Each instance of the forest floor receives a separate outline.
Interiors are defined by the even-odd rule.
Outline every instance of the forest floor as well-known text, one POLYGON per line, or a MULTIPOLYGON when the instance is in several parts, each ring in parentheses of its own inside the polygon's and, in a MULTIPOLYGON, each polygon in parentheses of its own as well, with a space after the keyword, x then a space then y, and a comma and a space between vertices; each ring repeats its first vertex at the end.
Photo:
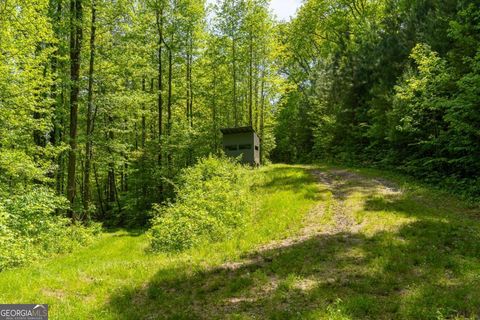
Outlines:
POLYGON ((177 254, 152 254, 147 251, 148 240, 144 233, 122 230, 103 234, 95 244, 72 254, 55 258, 37 265, 0 273, 0 303, 48 303, 52 319, 390 319, 478 319, 480 312, 480 211, 443 192, 421 186, 403 177, 375 170, 358 170, 325 166, 296 166, 276 165, 260 169, 261 177, 256 187, 255 218, 243 231, 235 233, 230 240, 177 254))

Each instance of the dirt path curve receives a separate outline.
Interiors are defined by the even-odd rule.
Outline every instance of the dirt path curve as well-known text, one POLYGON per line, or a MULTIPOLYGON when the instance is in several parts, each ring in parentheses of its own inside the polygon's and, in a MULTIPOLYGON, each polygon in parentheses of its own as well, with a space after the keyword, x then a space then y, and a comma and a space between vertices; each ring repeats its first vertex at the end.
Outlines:
MULTIPOLYGON (((332 210, 334 223, 322 233, 324 234, 353 233, 357 233, 361 230, 362 224, 356 222, 353 215, 355 210, 359 210, 359 204, 356 200, 356 195, 368 196, 394 194, 399 195, 402 191, 394 184, 385 180, 369 178, 346 170, 335 170, 327 171, 313 170, 311 173, 316 177, 320 184, 328 188, 331 193, 333 198, 330 210, 332 210)), ((320 212, 317 212, 317 216, 325 214, 325 209, 320 204, 320 212)), ((318 219, 313 219, 312 223, 318 222, 318 219)), ((309 214, 315 216, 315 210, 309 214)), ((310 229, 307 223, 306 232, 310 229)))
POLYGON ((260 247, 259 252, 279 248, 286 247, 319 235, 333 235, 342 233, 355 234, 361 230, 362 224, 355 221, 354 216, 355 210, 359 210, 359 203, 355 202, 356 194, 371 196, 382 194, 401 194, 402 191, 394 184, 386 180, 370 178, 345 170, 338 169, 326 171, 321 171, 316 169, 309 172, 315 176, 319 184, 320 189, 324 189, 331 195, 330 202, 322 201, 313 208, 305 219, 305 225, 302 229, 299 235, 279 241, 260 247), (330 213, 332 217, 332 222, 326 225, 325 220, 321 218, 330 213))
POLYGON ((346 234, 345 236, 359 233, 363 226, 361 222, 356 222, 354 213, 362 208, 362 204, 357 199, 367 196, 384 195, 400 195, 402 192, 400 188, 393 183, 379 178, 371 178, 349 171, 341 169, 323 170, 313 169, 309 172, 317 179, 319 186, 319 193, 323 193, 323 198, 309 213, 305 218, 304 227, 297 235, 261 246, 250 258, 240 262, 230 262, 223 265, 222 268, 233 270, 248 264, 261 264, 264 258, 262 253, 278 249, 282 249, 290 247, 296 244, 318 236, 346 234))
MULTIPOLYGON (((471 278, 469 274, 477 274, 478 240, 478 221, 467 215, 464 207, 453 200, 442 201, 436 193, 405 183, 400 187, 384 179, 358 173, 354 170, 313 168, 306 168, 319 184, 315 194, 316 204, 304 217, 301 229, 294 235, 268 243, 246 254, 240 261, 223 265, 225 269, 220 272, 225 279, 251 279, 250 285, 234 294, 226 297, 212 313, 221 310, 222 315, 242 315, 246 319, 262 319, 273 318, 272 314, 283 319, 365 319, 409 319, 418 314, 423 318, 437 314, 447 305, 457 305, 462 315, 478 314, 477 306, 480 297, 474 295, 479 285, 478 279, 471 278), (472 273, 455 272, 452 266, 461 266, 472 273), (463 304, 466 293, 476 304, 463 304), (464 261, 474 262, 468 267, 464 261)), ((312 191, 307 196, 312 199, 312 191)))
MULTIPOLYGON (((308 172, 315 177, 318 183, 318 203, 304 218, 303 228, 294 236, 271 242, 260 247, 240 261, 224 263, 219 269, 232 274, 244 270, 261 268, 270 264, 280 255, 292 248, 300 247, 303 243, 307 243, 312 239, 336 239, 341 238, 346 242, 359 244, 363 238, 360 234, 363 230, 364 224, 362 219, 358 219, 356 214, 364 208, 366 199, 377 196, 386 195, 398 196, 402 195, 402 190, 392 183, 383 179, 371 178, 346 170, 336 169, 326 170, 312 169, 308 172)), ((243 304, 250 304, 250 310, 253 314, 257 313, 262 314, 261 307, 255 305, 255 301, 269 297, 277 290, 280 284, 280 276, 272 272, 268 277, 268 284, 255 289, 249 295, 226 299, 223 306, 224 313, 228 314, 236 310, 243 304)), ((342 277, 334 272, 339 269, 333 266, 332 273, 325 272, 322 277, 325 282, 334 283, 342 277)), ((318 280, 304 279, 297 284, 302 291, 315 286, 318 280)))

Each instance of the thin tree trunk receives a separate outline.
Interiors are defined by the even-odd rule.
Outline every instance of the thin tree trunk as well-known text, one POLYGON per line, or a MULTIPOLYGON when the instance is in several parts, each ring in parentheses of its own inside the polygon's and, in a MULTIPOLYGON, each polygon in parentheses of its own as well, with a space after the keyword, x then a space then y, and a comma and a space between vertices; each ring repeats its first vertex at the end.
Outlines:
POLYGON ((116 202, 119 212, 123 211, 122 210, 121 203, 120 205, 120 200, 118 195, 118 191, 116 185, 115 179, 113 179, 113 188, 115 196, 116 202))
MULTIPOLYGON (((145 107, 145 103, 143 103, 142 106, 142 115, 141 124, 142 128, 141 137, 141 145, 142 151, 145 147, 146 137, 146 116, 145 111, 146 113, 145 107)), ((142 90, 145 94, 146 90, 146 81, 144 77, 142 80, 142 90)))
POLYGON ((173 67, 173 56, 172 47, 168 48, 168 59, 169 63, 168 76, 168 91, 167 112, 167 137, 170 137, 171 132, 172 120, 172 114, 171 110, 172 106, 172 93, 173 67))
MULTIPOLYGON (((115 171, 115 164, 113 159, 113 155, 111 155, 111 159, 108 165, 107 182, 107 200, 108 204, 115 202, 116 198, 116 194, 115 171)), ((113 125, 113 120, 112 116, 108 116, 108 124, 110 128, 109 132, 108 133, 108 145, 111 146, 113 144, 114 138, 114 133, 112 129, 111 128, 113 125)), ((108 149, 109 154, 113 153, 110 147, 108 149)))
MULTIPOLYGON (((192 78, 193 52, 193 32, 189 31, 189 35, 187 41, 187 99, 186 106, 187 118, 190 128, 193 128, 193 82, 192 78)), ((190 165, 193 161, 193 151, 192 144, 190 144, 188 150, 187 161, 187 165, 190 165)))
POLYGON ((256 54, 255 57, 255 65, 254 70, 255 68, 255 72, 254 97, 254 126, 255 130, 259 130, 259 105, 258 101, 259 87, 259 73, 258 58, 256 54))
POLYGON ((138 128, 137 121, 135 121, 134 124, 135 140, 134 147, 135 151, 137 151, 139 146, 137 145, 139 145, 138 140, 138 128))
MULTIPOLYGON (((145 115, 146 110, 145 103, 143 103, 142 106, 142 118, 141 123, 142 127, 141 138, 141 144, 142 156, 140 160, 140 166, 143 173, 145 169, 145 154, 146 132, 146 113, 145 115)), ((141 180, 142 195, 143 199, 143 203, 145 203, 147 191, 146 183, 144 179, 141 180)), ((145 94, 146 92, 146 81, 144 77, 142 80, 142 90, 145 94)), ((153 90, 153 82, 152 80, 151 86, 152 92, 153 90)))
POLYGON ((189 105, 190 113, 190 127, 194 128, 193 127, 193 120, 194 122, 193 115, 193 107, 194 99, 193 80, 192 74, 193 64, 193 34, 192 32, 190 39, 190 59, 189 66, 190 64, 189 73, 189 77, 190 97, 190 107, 189 105))
POLYGON ((101 190, 98 179, 98 173, 95 164, 93 164, 94 173, 96 185, 98 197, 99 202, 102 215, 102 217, 105 217, 105 212, 103 204, 103 199, 101 194, 101 190))
POLYGON ((237 94, 237 80, 236 59, 236 40, 234 36, 232 39, 232 57, 233 77, 233 97, 234 117, 234 126, 237 127, 238 125, 238 115, 237 94))
MULTIPOLYGON (((187 82, 186 91, 186 112, 187 122, 190 122, 190 96, 191 92, 190 77, 190 66, 191 68, 190 61, 190 60, 189 39, 187 39, 186 44, 187 48, 186 61, 186 84, 187 82)), ((190 35, 190 32, 188 32, 188 35, 190 35)))
POLYGON ((93 116, 93 82, 94 72, 95 50, 96 21, 96 7, 95 0, 91 0, 91 19, 90 42, 90 58, 89 65, 88 88, 87 116, 86 123, 86 131, 87 139, 85 149, 85 154, 86 160, 85 160, 84 183, 83 208, 86 214, 85 218, 88 219, 88 214, 90 199, 90 177, 92 154, 93 134, 92 130, 93 116))
POLYGON ((129 177, 128 172, 128 163, 127 160, 124 164, 124 183, 123 187, 124 187, 123 191, 126 192, 130 191, 129 190, 128 177, 129 177))
POLYGON ((265 99, 265 78, 264 80, 265 75, 265 71, 262 71, 261 82, 261 104, 260 109, 261 107, 260 114, 260 130, 259 134, 262 141, 262 145, 260 147, 260 161, 263 162, 263 149, 264 131, 264 127, 265 99))
MULTIPOLYGON (((162 142, 163 113, 163 71, 162 62, 163 40, 163 8, 160 13, 157 11, 156 15, 158 32, 159 37, 158 42, 158 99, 158 138, 160 146, 161 146, 162 142)), ((160 148, 158 156, 158 160, 160 167, 162 164, 162 155, 161 148, 160 148)))
MULTIPOLYGON (((57 83, 59 78, 57 74, 63 72, 62 65, 58 58, 60 54, 58 45, 55 50, 55 51, 51 59, 52 72, 55 76, 51 91, 55 116, 53 120, 53 126, 50 143, 55 146, 60 145, 62 141, 63 135, 62 129, 63 115, 63 86, 58 86, 57 83)), ((52 20, 52 24, 55 34, 59 40, 62 36, 60 32, 60 21, 62 9, 62 1, 51 1, 50 5, 53 12, 51 14, 52 20)), ((64 152, 61 152, 55 160, 56 160, 58 166, 55 172, 55 179, 56 191, 59 195, 63 194, 62 187, 63 181, 63 156, 64 152)))
MULTIPOLYGON (((168 50, 169 69, 168 78, 168 91, 167 114, 167 131, 166 129, 167 138, 170 142, 172 123, 172 90, 173 68, 173 51, 172 47, 169 47, 168 50)), ((172 155, 169 147, 167 150, 167 170, 170 176, 170 172, 172 163, 172 155)))
POLYGON ((217 85, 216 78, 216 66, 213 67, 212 95, 212 102, 213 132, 213 137, 214 151, 217 152, 218 148, 218 143, 217 139, 218 135, 217 115, 216 96, 217 85))
MULTIPOLYGON (((158 37, 158 140, 159 144, 158 157, 158 164, 161 169, 162 167, 162 137, 163 115, 163 84, 162 80, 163 76, 162 60, 164 39, 163 36, 163 7, 159 10, 157 7, 156 14, 156 20, 159 39, 158 37)), ((160 200, 163 196, 163 183, 159 180, 159 192, 160 200)))
MULTIPOLYGON (((70 0, 70 23, 70 62, 71 66, 70 75, 71 84, 70 93, 70 119, 69 142, 70 146, 68 168, 67 197, 72 206, 75 201, 76 191, 76 185, 75 181, 76 167, 77 137, 78 100, 79 94, 79 81, 81 57, 82 31, 82 14, 83 16, 82 0, 70 0)), ((73 205, 70 210, 70 216, 74 219, 73 205)))
MULTIPOLYGON (((156 128, 157 122, 157 120, 153 119, 152 120, 150 123, 149 130, 150 128, 150 133, 152 137, 156 137, 157 132, 156 128)), ((153 77, 150 82, 150 91, 153 96, 155 93, 155 80, 153 77)))
POLYGON ((115 169, 113 163, 109 163, 109 168, 107 176, 108 185, 107 186, 108 191, 107 196, 108 197, 107 200, 109 203, 115 202, 116 198, 115 181, 115 169))
MULTIPOLYGON (((65 194, 65 158, 66 152, 61 152, 58 159, 58 163, 57 180, 57 194, 65 194)), ((60 117, 60 127, 58 130, 58 139, 61 143, 65 143, 65 134, 61 128, 65 128, 65 118, 62 114, 60 117)), ((65 95, 65 91, 62 85, 61 96, 62 106, 66 106, 65 95)))
POLYGON ((252 30, 250 30, 249 52, 249 125, 253 127, 253 39, 252 30))

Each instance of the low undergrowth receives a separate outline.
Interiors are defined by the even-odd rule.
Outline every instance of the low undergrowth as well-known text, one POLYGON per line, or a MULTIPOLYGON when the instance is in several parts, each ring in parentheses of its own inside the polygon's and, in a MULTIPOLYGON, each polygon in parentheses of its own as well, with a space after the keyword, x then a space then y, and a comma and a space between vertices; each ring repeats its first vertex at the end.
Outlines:
POLYGON ((255 170, 240 165, 226 158, 209 157, 199 161, 195 166, 185 169, 180 176, 175 203, 154 206, 152 226, 149 232, 152 249, 156 251, 180 251, 196 246, 203 242, 217 242, 228 238, 232 231, 245 224, 252 213, 252 194, 251 189, 255 174, 255 170))
POLYGON ((10 268, 24 265, 56 254, 72 252, 76 248, 89 244, 99 230, 98 226, 86 227, 79 225, 72 225, 69 219, 56 212, 64 212, 68 205, 65 198, 57 196, 47 189, 39 188, 20 194, 2 198, 0 193, 0 271, 10 268))
MULTIPOLYGON (((304 167, 277 165, 253 170, 245 169, 249 180, 253 180, 251 187, 250 215, 245 217, 245 226, 232 230, 224 240, 213 243, 200 243, 196 246, 179 252, 152 254, 147 250, 151 245, 150 239, 142 232, 117 231, 112 233, 102 233, 93 244, 68 255, 59 256, 27 267, 0 272, 0 299, 1 303, 40 302, 49 304, 50 319, 159 319, 164 318, 197 319, 202 317, 190 308, 190 303, 210 296, 207 292, 197 294, 193 300, 189 292, 183 290, 184 278, 210 271, 229 261, 237 261, 263 244, 295 234, 302 226, 302 221, 317 200, 318 187, 315 180, 304 167), (168 292, 174 292, 178 290, 178 296, 172 298, 168 292)), ((243 279, 213 279, 211 285, 221 287, 233 294, 244 286, 243 279)), ((205 305, 204 317, 212 316, 214 304, 219 302, 215 299, 205 305)), ((192 289, 202 289, 193 282, 192 289)))
POLYGON ((480 303, 480 212, 444 192, 419 185, 408 179, 378 170, 360 170, 319 165, 314 167, 275 165, 257 169, 251 187, 251 212, 241 227, 233 228, 222 241, 202 242, 181 251, 153 254, 145 250, 151 246, 148 236, 141 232, 117 231, 113 233, 104 233, 89 247, 30 266, 0 273, 0 299, 1 303, 38 302, 48 303, 52 319, 312 319, 478 319, 480 303))

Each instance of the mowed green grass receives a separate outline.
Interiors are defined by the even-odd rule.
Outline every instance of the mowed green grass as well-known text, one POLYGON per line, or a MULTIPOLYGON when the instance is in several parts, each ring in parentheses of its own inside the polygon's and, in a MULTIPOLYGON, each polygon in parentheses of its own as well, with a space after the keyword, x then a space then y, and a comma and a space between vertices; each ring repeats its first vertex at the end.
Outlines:
MULTIPOLYGON (((183 291, 187 279, 206 273, 228 261, 236 260, 259 245, 275 239, 283 238, 296 233, 301 227, 304 216, 316 202, 318 187, 310 174, 302 167, 276 165, 260 169, 256 173, 255 200, 253 204, 254 218, 244 230, 234 233, 230 239, 221 243, 207 245, 179 254, 152 254, 148 252, 148 239, 143 232, 120 231, 103 234, 93 245, 69 255, 54 258, 32 266, 0 273, 0 303, 49 303, 50 319, 153 319, 167 317, 192 319, 206 315, 198 304, 202 300, 200 292, 197 301, 190 290, 183 291), (164 289, 166 283, 172 286, 164 289), (174 287, 178 281, 179 288, 174 287)), ((216 284, 233 293, 243 280, 225 279, 223 283, 216 284)), ((192 283, 191 289, 202 291, 202 287, 192 283)), ((211 315, 216 310, 210 310, 211 315)), ((202 296, 207 299, 208 294, 202 296)))
POLYGON ((478 206, 469 205, 444 191, 433 189, 404 176, 379 170, 343 168, 320 165, 322 171, 345 170, 363 178, 359 180, 349 179, 342 181, 339 188, 342 200, 358 232, 343 232, 311 239, 296 248, 289 248, 291 255, 316 256, 306 269, 292 266, 297 279, 311 279, 313 283, 306 299, 308 306, 298 312, 299 316, 281 314, 280 318, 317 319, 480 319, 480 211, 478 206))
POLYGON ((241 231, 233 233, 231 239, 221 243, 207 245, 180 254, 156 255, 147 252, 148 242, 144 234, 125 231, 106 233, 92 246, 67 256, 54 258, 41 264, 0 274, 0 303, 49 303, 52 319, 366 319, 478 319, 480 315, 480 211, 443 192, 421 186, 403 177, 376 170, 341 169, 323 165, 313 167, 276 165, 263 168, 256 172, 254 219, 241 231), (308 173, 313 169, 326 173, 326 182, 316 183, 314 176, 308 173), (306 224, 314 224, 307 236, 295 237, 306 224), (290 238, 295 241, 281 241, 282 245, 260 247, 275 240, 290 238))

